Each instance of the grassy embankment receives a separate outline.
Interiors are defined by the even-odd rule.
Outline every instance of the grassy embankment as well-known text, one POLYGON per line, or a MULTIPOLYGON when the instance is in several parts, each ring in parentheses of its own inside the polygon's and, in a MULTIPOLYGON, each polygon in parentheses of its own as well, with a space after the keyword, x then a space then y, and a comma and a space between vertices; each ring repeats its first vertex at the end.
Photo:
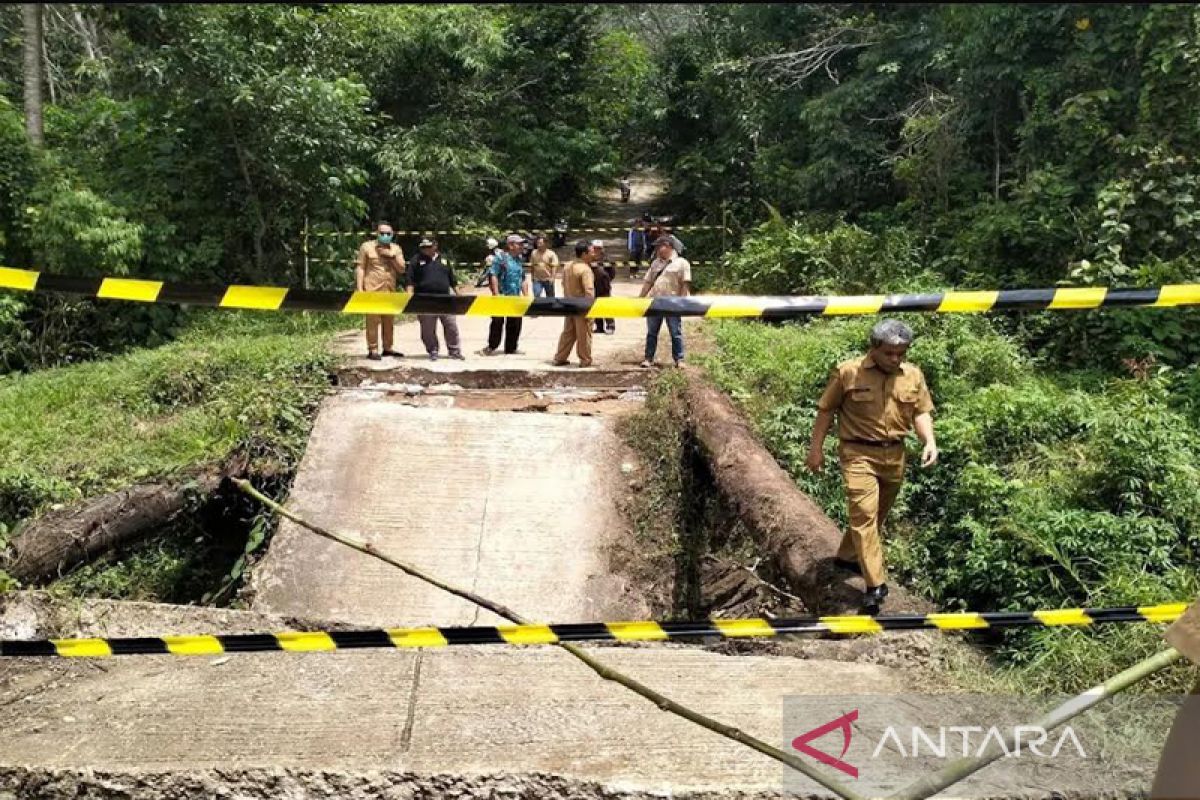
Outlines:
MULTIPOLYGON (((924 472, 911 463, 888 538, 888 554, 897 577, 946 609, 1015 610, 1077 606, 1136 605, 1194 599, 1200 587, 1195 557, 1200 541, 1200 427, 1194 371, 1170 370, 1121 378, 1042 363, 983 317, 909 317, 919 334, 910 359, 923 367, 935 396, 942 465, 924 472)), ((729 322, 713 326, 716 351, 703 360, 715 378, 739 402, 783 466, 838 521, 845 519, 845 500, 836 468, 817 478, 803 468, 818 397, 833 364, 861 353, 873 318, 783 326, 729 322)), ((987 640, 1002 668, 1000 677, 1025 690, 1075 690, 1098 681, 1163 647, 1161 626, 1123 625, 1087 630, 1058 628, 1015 632, 987 640)), ((1158 687, 1184 688, 1191 680, 1186 667, 1157 680, 1158 687)), ((836 464, 832 439, 827 456, 836 464)))
MULTIPOLYGON (((334 361, 327 348, 329 337, 346 322, 332 315, 269 315, 214 310, 200 315, 178 342, 101 361, 0 378, 0 546, 23 519, 58 504, 67 504, 145 480, 185 475, 196 469, 219 465, 237 453, 248 457, 250 473, 288 481, 303 451, 318 401, 329 385, 334 361)), ((200 505, 196 513, 128 551, 84 567, 58 581, 54 588, 70 594, 181 602, 228 598, 245 564, 242 553, 260 544, 270 526, 253 508, 232 502, 200 505)), ((0 588, 14 584, 0 572, 0 588)))

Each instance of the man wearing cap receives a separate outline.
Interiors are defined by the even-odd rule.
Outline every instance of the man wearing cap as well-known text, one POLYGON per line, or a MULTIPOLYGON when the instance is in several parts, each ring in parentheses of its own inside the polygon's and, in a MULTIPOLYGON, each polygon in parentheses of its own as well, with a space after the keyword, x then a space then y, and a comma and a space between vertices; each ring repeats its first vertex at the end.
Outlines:
MULTIPOLYGON (((563 272, 563 290, 565 298, 595 298, 593 269, 591 263, 595 258, 595 250, 587 241, 580 241, 575 246, 576 259, 567 264, 563 272)), ((592 341, 592 331, 589 319, 584 316, 566 316, 564 320, 564 326, 553 362, 555 366, 564 366, 568 364, 572 346, 576 349, 582 367, 589 367, 592 363, 591 345, 592 341)))
MULTIPOLYGON (((595 289, 595 297, 610 297, 612 293, 612 282, 615 277, 615 267, 605 263, 604 245, 602 240, 596 239, 591 241, 589 245, 590 261, 595 289)), ((609 318, 595 318, 595 333, 606 334, 615 334, 615 319, 609 318)))
POLYGON ((553 250, 549 249, 546 237, 539 234, 535 241, 536 247, 530 255, 529 261, 531 270, 533 297, 537 298, 542 296, 555 297, 555 284, 556 274, 560 264, 559 258, 553 250))
MULTIPOLYGON (((408 265, 407 290, 410 295, 446 296, 458 294, 456 278, 452 268, 444 263, 438 250, 436 240, 423 238, 418 245, 419 251, 408 265)), ((420 335, 430 360, 437 361, 440 348, 436 326, 441 322, 449 358, 463 360, 460 336, 455 316, 451 314, 419 314, 420 335)))
MULTIPOLYGON (((647 274, 640 293, 640 297, 687 297, 691 290, 691 263, 677 254, 669 237, 661 236, 653 242, 657 256, 647 274)), ((682 320, 679 315, 647 316, 647 334, 644 359, 640 366, 647 368, 653 366, 657 349, 658 339, 664 320, 670 335, 673 359, 676 366, 680 366, 684 359, 684 344, 682 332, 682 320)))
MULTIPOLYGON (((393 242, 394 233, 390 223, 380 221, 376 228, 376 240, 364 242, 360 247, 356 257, 355 281, 357 291, 384 292, 395 292, 398 282, 403 282, 405 271, 404 257, 400 247, 393 242)), ((365 316, 366 336, 368 351, 367 359, 382 360, 378 349, 381 328, 382 330, 383 356, 402 357, 401 353, 393 350, 394 332, 394 316, 371 314, 365 316)))
MULTIPOLYGON (((506 240, 506 252, 498 253, 487 270, 490 290, 493 296, 528 296, 530 292, 521 256, 523 251, 524 237, 512 233, 506 240)), ((495 355, 499 349, 503 332, 505 354, 522 354, 518 347, 523 320, 520 316, 512 317, 492 317, 489 329, 488 344, 479 354, 488 356, 495 355)))
POLYGON ((860 573, 865 581, 864 611, 877 614, 888 593, 881 530, 902 484, 906 459, 905 436, 913 427, 924 446, 921 463, 924 469, 936 464, 939 456, 932 420, 933 402, 921 369, 903 360, 914 338, 910 326, 892 319, 880 321, 872 330, 868 355, 842 363, 835 368, 819 401, 806 467, 816 474, 824 470, 823 444, 836 413, 838 419, 839 457, 849 508, 849 524, 834 562, 844 569, 860 573))

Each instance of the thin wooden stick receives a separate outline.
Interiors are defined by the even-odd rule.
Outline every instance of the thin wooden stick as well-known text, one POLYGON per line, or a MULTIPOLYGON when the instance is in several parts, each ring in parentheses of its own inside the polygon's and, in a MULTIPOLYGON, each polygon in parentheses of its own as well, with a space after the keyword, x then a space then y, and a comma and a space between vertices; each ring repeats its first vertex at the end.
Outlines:
MULTIPOLYGON (((557 642, 558 646, 582 662, 603 679, 617 683, 655 704, 659 708, 755 750, 800 772, 827 789, 849 800, 866 800, 854 790, 826 776, 799 758, 737 728, 718 721, 680 704, 596 659, 578 646, 571 643, 557 642)), ((235 479, 234 484, 243 492, 282 516, 318 535, 378 559, 416 578, 486 609, 518 625, 533 624, 506 607, 472 592, 449 584, 413 566, 386 555, 367 542, 328 530, 303 519, 258 491, 247 480, 235 479)))

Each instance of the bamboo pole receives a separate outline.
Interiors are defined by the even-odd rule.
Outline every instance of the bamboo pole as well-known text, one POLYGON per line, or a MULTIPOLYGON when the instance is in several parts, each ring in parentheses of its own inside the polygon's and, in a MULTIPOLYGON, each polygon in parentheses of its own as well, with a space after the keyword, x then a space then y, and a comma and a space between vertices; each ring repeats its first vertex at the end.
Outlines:
MULTIPOLYGON (((827 789, 848 800, 866 800, 861 795, 840 782, 828 777, 798 757, 742 731, 684 706, 596 659, 578 646, 558 641, 557 645, 582 662, 603 679, 617 683, 650 701, 661 709, 757 751, 800 772, 827 789)), ((304 520, 257 490, 246 480, 234 479, 237 488, 277 513, 311 532, 387 563, 409 575, 482 607, 516 624, 526 625, 531 623, 506 607, 472 592, 449 584, 413 566, 385 554, 368 542, 331 531, 304 520)))
MULTIPOLYGON (((1173 648, 1168 648, 1067 701, 1033 724, 1048 732, 1134 684, 1169 666, 1181 658, 1181 654, 1173 648)), ((993 745, 990 750, 976 757, 959 759, 937 772, 920 779, 908 787, 891 796, 891 800, 923 800, 966 778, 990 764, 1015 746, 1015 730, 999 748, 993 745)))

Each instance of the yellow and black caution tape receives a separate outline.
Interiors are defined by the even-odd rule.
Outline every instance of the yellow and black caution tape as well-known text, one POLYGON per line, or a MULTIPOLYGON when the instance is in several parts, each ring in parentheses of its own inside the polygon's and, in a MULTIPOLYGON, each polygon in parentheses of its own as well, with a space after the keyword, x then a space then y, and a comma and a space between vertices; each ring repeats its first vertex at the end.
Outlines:
MULTIPOLYGON (((464 228, 437 230, 394 230, 395 235, 404 236, 492 235, 498 237, 505 235, 505 231, 516 230, 493 226, 489 227, 464 228)), ((366 239, 375 237, 375 231, 311 231, 308 236, 320 238, 349 238, 366 239)), ((610 226, 569 228, 566 236, 588 233, 628 233, 632 226, 610 226)), ((665 225, 657 223, 660 227, 676 232, 715 230, 731 230, 723 225, 709 224, 665 225)), ((530 232, 536 235, 552 236, 553 229, 540 229, 530 232)), ((520 230, 530 231, 524 228, 520 230)))
POLYGON ((86 278, 0 267, 0 288, 31 292, 54 292, 125 301, 209 306, 276 311, 319 311, 374 315, 423 314, 504 317, 581 316, 607 318, 634 318, 673 315, 694 317, 780 320, 813 316, 861 315, 894 312, 948 313, 1093 309, 1103 307, 1176 307, 1200 305, 1200 284, 1181 284, 1139 289, 1097 287, 945 292, 928 294, 841 296, 710 296, 635 298, 534 298, 527 296, 453 296, 411 295, 401 292, 351 292, 243 285, 206 285, 125 278, 86 278))
POLYGON ((676 622, 645 621, 571 624, 379 629, 251 634, 33 640, 0 640, 0 657, 103 657, 119 655, 197 655, 273 651, 301 652, 372 648, 421 648, 485 644, 544 645, 562 642, 599 641, 635 642, 689 640, 700 638, 759 638, 787 634, 867 634, 903 630, 930 630, 953 631, 1021 627, 1086 626, 1096 624, 1140 622, 1164 623, 1176 620, 1187 608, 1186 602, 1154 606, 1089 609, 1080 608, 1018 612, 985 612, 933 613, 921 615, 832 616, 772 619, 759 618, 676 622))

